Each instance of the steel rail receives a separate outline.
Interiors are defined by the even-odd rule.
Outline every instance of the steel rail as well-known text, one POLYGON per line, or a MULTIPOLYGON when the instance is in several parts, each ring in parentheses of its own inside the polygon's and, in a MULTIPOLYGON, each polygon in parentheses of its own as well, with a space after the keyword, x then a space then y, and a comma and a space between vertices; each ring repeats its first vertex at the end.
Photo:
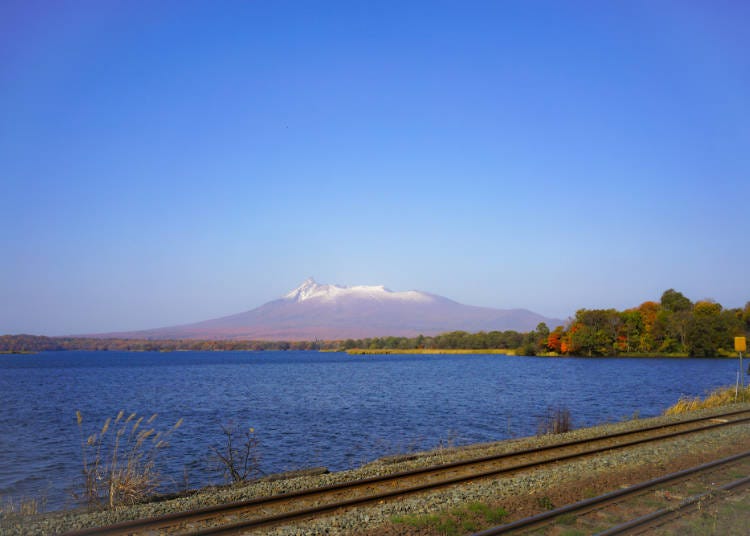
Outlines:
MULTIPOLYGON (((383 500, 452 485, 476 479, 527 468, 540 466, 559 461, 583 456, 587 453, 582 453, 548 461, 534 462, 497 471, 495 470, 473 475, 454 478, 437 483, 425 484, 399 490, 380 493, 363 498, 352 499, 299 510, 292 512, 273 515, 193 531, 183 534, 193 536, 211 536, 225 534, 235 534, 245 530, 253 529, 276 524, 286 521, 317 515, 344 508, 363 505, 383 500)), ((738 457, 750 456, 750 451, 738 457)), ((631 491, 632 495, 638 491, 631 491)))
POLYGON ((654 512, 621 524, 604 531, 597 534, 597 536, 610 536, 641 533, 645 530, 661 525, 692 510, 697 509, 706 502, 712 502, 716 500, 721 492, 729 492, 750 486, 750 475, 733 481, 705 493, 692 496, 685 499, 679 503, 676 507, 667 509, 661 509, 654 512))
POLYGON ((504 468, 478 472, 472 474, 354 499, 299 510, 295 512, 269 516, 191 532, 196 535, 220 534, 258 526, 273 524, 286 520, 304 517, 337 509, 456 484, 474 479, 498 475, 572 459, 607 451, 699 432, 725 426, 750 422, 750 418, 727 420, 721 419, 750 413, 750 410, 739 410, 706 417, 699 417, 662 425, 654 425, 634 430, 624 431, 533 448, 436 465, 353 481, 349 481, 326 486, 206 507, 183 512, 177 512, 160 516, 126 521, 110 525, 67 532, 63 536, 77 536, 130 534, 228 515, 255 507, 321 495, 376 484, 399 481, 408 478, 509 459, 632 436, 703 422, 712 422, 707 425, 629 441, 595 448, 540 461, 523 463, 504 468))
MULTIPOLYGON (((745 452, 703 464, 656 478, 631 486, 570 504, 532 516, 509 523, 490 528, 473 534, 473 536, 494 536, 518 530, 527 530, 544 525, 551 520, 562 515, 572 513, 582 513, 638 495, 647 490, 668 483, 673 483, 704 472, 750 457, 750 450, 745 452)), ((632 527, 645 525, 652 520, 667 515, 671 510, 660 510, 597 534, 597 536, 609 536, 625 533, 621 531, 632 527)), ((735 487, 739 486, 738 482, 745 483, 750 483, 750 476, 731 483, 735 487)), ((716 490, 703 495, 691 502, 697 502, 700 498, 715 492, 716 490)), ((682 501, 689 502, 693 498, 682 501)))

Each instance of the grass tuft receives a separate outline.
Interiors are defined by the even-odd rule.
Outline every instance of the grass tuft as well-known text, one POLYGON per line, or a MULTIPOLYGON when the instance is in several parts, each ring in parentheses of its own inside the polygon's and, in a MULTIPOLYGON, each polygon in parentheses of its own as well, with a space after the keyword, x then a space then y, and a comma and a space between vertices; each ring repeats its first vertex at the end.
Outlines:
POLYGON ((6 497, 0 501, 0 518, 7 516, 17 515, 20 516, 32 516, 43 512, 46 508, 46 498, 39 499, 23 497, 15 500, 13 497, 6 497))
POLYGON ((556 521, 558 524, 565 525, 572 525, 576 523, 577 519, 576 515, 571 513, 567 513, 569 514, 564 514, 559 516, 556 521))
POLYGON ((570 410, 563 407, 558 407, 556 408, 549 408, 546 414, 539 420, 538 427, 538 435, 555 434, 561 434, 569 431, 573 429, 573 425, 570 410))
POLYGON ((552 510, 556 507, 555 506, 552 501, 547 495, 540 497, 537 498, 537 504, 542 508, 546 510, 552 510))
MULTIPOLYGON (((168 446, 167 437, 177 429, 182 420, 165 432, 157 432, 152 428, 138 431, 144 417, 133 420, 136 415, 132 414, 123 421, 124 411, 120 411, 114 419, 107 418, 100 431, 86 436, 83 429, 83 417, 80 411, 75 411, 81 439, 83 478, 82 488, 76 497, 91 507, 130 505, 141 502, 156 493, 162 482, 161 476, 157 470, 155 462, 161 451, 168 446), (152 436, 159 441, 148 441, 152 436)), ((155 413, 146 423, 151 424, 156 417, 155 413)))
POLYGON ((391 518, 391 522, 395 524, 402 524, 432 534, 449 535, 455 535, 476 531, 484 526, 501 524, 509 514, 503 507, 493 507, 480 502, 472 502, 437 514, 398 515, 391 518))

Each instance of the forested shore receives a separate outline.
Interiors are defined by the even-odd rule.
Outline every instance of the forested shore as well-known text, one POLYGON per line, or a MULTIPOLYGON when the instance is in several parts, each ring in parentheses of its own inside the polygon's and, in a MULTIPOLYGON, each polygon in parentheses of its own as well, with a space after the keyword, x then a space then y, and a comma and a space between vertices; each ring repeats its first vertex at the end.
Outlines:
POLYGON ((670 355, 674 356, 715 357, 734 355, 734 337, 750 335, 750 301, 742 308, 726 308, 712 300, 701 300, 694 303, 679 292, 669 289, 662 294, 660 301, 647 301, 636 307, 621 311, 613 309, 581 309, 563 326, 550 327, 541 322, 534 330, 524 333, 511 330, 470 333, 463 331, 454 331, 432 336, 419 335, 415 337, 379 337, 340 340, 290 341, 218 340, 156 340, 84 337, 49 337, 23 334, 0 336, 0 352, 11 353, 75 350, 106 351, 216 351, 315 350, 329 351, 358 349, 369 350, 441 350, 507 350, 518 355, 637 356, 670 355))
POLYGON ((620 356, 654 356, 717 357, 734 355, 734 336, 750 336, 750 301, 742 308, 726 308, 712 300, 701 300, 694 303, 677 290, 669 289, 662 294, 660 301, 647 301, 636 307, 621 311, 613 309, 581 309, 563 326, 557 326, 552 329, 542 322, 531 332, 498 331, 471 333, 456 331, 432 337, 419 336, 414 338, 391 337, 344 341, 344 349, 475 349, 508 349, 519 355, 620 356))
POLYGON ((0 352, 9 353, 27 353, 31 352, 76 350, 93 351, 216 351, 311 350, 335 350, 341 345, 341 341, 264 341, 242 340, 163 340, 81 337, 51 337, 23 334, 19 335, 0 335, 0 352))
POLYGON ((594 355, 603 356, 636 353, 683 354, 695 357, 708 357, 734 355, 734 337, 747 336, 750 331, 750 301, 742 308, 726 308, 712 300, 701 300, 693 303, 680 292, 670 289, 663 293, 659 302, 647 301, 636 307, 621 312, 613 309, 601 310, 579 310, 568 326, 558 327, 548 334, 538 333, 537 341, 543 343, 549 351, 570 355, 594 355))

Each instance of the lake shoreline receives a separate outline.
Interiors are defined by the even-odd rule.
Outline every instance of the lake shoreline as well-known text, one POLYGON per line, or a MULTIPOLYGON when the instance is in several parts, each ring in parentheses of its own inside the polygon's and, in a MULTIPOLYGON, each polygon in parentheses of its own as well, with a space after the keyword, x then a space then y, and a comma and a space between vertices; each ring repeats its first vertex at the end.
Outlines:
POLYGON ((350 349, 345 352, 349 355, 515 355, 512 349, 485 349, 481 350, 469 349, 350 349))
MULTIPOLYGON (((424 451, 382 456, 353 469, 330 472, 317 468, 290 474, 273 475, 247 483, 221 486, 206 486, 178 494, 155 496, 149 501, 127 507, 87 512, 82 508, 59 510, 30 516, 10 515, 0 516, 0 533, 19 535, 59 532, 100 526, 204 506, 238 501, 282 493, 286 493, 358 479, 384 475, 431 465, 545 445, 552 445, 569 440, 592 438, 601 433, 632 430, 651 425, 676 422, 700 416, 713 416, 727 410, 727 406, 683 413, 675 416, 663 416, 603 424, 577 429, 561 434, 548 434, 454 447, 450 446, 424 451)), ((635 467, 645 464, 657 465, 681 457, 694 456, 703 451, 705 444, 699 441, 685 443, 685 450, 667 451, 647 447, 646 454, 628 458, 635 467)), ((432 511, 435 507, 449 507, 455 505, 448 492, 449 498, 410 498, 406 512, 432 511)), ((582 473, 574 472, 576 478, 585 477, 594 482, 605 477, 613 464, 605 460, 598 462, 584 462, 582 473)), ((348 526, 355 533, 361 527, 355 511, 341 513, 327 521, 323 519, 315 521, 318 525, 334 522, 339 526, 348 526), (357 519, 350 522, 348 518, 353 516, 357 519)), ((391 520, 394 504, 374 506, 369 529, 391 520)), ((741 446, 749 436, 746 427, 714 439, 716 448, 727 442, 741 446)), ((529 492, 541 492, 533 476, 513 477, 514 486, 529 487, 529 492)), ((487 500, 497 492, 496 488, 480 491, 479 500, 487 500)), ((552 469, 551 475, 561 474, 569 479, 571 472, 568 468, 552 469)), ((750 408, 750 404, 734 404, 737 409, 750 408)), ((544 480, 554 482, 558 477, 551 477, 544 480)), ((620 454, 613 453, 611 458, 616 459, 620 454)), ((551 489, 555 487, 551 482, 547 488, 551 489)))
MULTIPOLYGON (((690 359, 690 355, 683 353, 637 353, 633 352, 614 355, 595 356, 575 355, 564 355, 552 352, 538 354, 531 356, 518 354, 512 349, 358 349, 342 350, 325 350, 325 352, 344 352, 350 355, 502 355, 524 357, 534 357, 563 358, 567 359, 576 358, 594 359, 599 358, 622 358, 645 359, 659 359, 663 358, 676 359, 690 359)), ((737 359, 737 356, 723 355, 718 355, 713 357, 700 359, 737 359)))
POLYGON ((10 409, 4 420, 8 436, 23 439, 9 443, 0 470, 0 496, 17 498, 46 496, 48 509, 71 506, 69 489, 81 474, 81 437, 99 433, 107 419, 115 419, 119 411, 147 416, 158 412, 157 431, 183 420, 169 447, 159 459, 159 469, 174 483, 189 481, 191 489, 222 479, 211 463, 211 446, 223 445, 222 425, 231 422, 257 430, 264 473, 273 474, 304 467, 326 466, 333 471, 346 470, 383 455, 426 450, 445 443, 472 444, 532 435, 550 410, 567 407, 577 428, 636 416, 654 417, 683 396, 692 398, 734 382, 738 368, 735 361, 699 359, 537 359, 508 355, 482 355, 463 348, 464 354, 349 355, 345 353, 287 352, 46 352, 36 356, 0 356, 0 403, 10 409), (82 431, 76 424, 77 410, 83 415, 82 431))

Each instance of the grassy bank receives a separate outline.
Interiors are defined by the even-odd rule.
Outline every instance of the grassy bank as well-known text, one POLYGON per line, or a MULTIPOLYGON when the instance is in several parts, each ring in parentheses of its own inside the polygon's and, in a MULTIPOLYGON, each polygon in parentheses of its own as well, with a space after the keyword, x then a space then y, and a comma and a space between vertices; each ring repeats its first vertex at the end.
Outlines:
POLYGON ((687 397, 683 397, 675 404, 667 409, 664 413, 665 416, 676 415, 692 411, 719 407, 737 403, 750 402, 750 386, 743 389, 734 386, 716 389, 704 398, 698 397, 693 398, 687 397))

